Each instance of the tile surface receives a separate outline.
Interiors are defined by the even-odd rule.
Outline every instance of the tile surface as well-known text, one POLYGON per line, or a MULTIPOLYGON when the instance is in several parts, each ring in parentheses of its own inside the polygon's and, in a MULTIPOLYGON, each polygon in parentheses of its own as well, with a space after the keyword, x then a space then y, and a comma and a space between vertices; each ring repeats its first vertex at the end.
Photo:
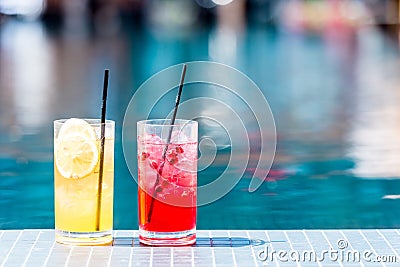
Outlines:
POLYGON ((198 231, 196 245, 184 247, 153 247, 143 246, 138 242, 138 231, 114 231, 114 243, 109 246, 72 246, 62 245, 54 242, 54 230, 0 230, 0 267, 13 266, 152 266, 297 266, 400 266, 400 232, 396 229, 380 229, 356 230, 276 230, 266 231, 228 230, 198 231))

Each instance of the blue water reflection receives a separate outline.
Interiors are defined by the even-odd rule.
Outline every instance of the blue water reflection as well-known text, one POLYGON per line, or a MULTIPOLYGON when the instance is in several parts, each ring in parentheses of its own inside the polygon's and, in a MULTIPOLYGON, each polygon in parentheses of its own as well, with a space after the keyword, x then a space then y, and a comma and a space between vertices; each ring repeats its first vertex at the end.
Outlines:
MULTIPOLYGON (((269 102, 277 125, 278 142, 275 162, 268 177, 258 177, 265 181, 260 189, 253 193, 246 192, 255 166, 251 160, 245 175, 233 191, 215 203, 199 208, 198 225, 199 229, 239 228, 268 229, 317 228, 400 227, 400 157, 400 94, 399 57, 395 49, 373 28, 366 28, 341 36, 292 34, 280 29, 255 26, 249 26, 239 35, 222 34, 215 28, 199 30, 173 37, 156 34, 149 28, 137 29, 130 27, 117 36, 93 36, 65 31, 53 32, 39 22, 25 22, 9 20, 0 27, 0 228, 53 228, 53 185, 52 120, 64 117, 98 117, 100 113, 100 100, 101 76, 104 68, 111 68, 111 78, 108 107, 108 118, 116 121, 115 182, 115 229, 135 229, 137 225, 137 187, 126 166, 123 156, 121 142, 121 127, 124 113, 130 98, 142 82, 165 67, 187 61, 200 60, 214 60, 229 64, 245 73, 256 82, 269 102), (224 51, 224 44, 235 42, 234 46, 224 51)), ((199 173, 199 180, 208 181, 223 171, 227 150, 221 149, 215 165, 199 173)), ((160 102, 158 111, 168 113, 172 107, 160 102)))

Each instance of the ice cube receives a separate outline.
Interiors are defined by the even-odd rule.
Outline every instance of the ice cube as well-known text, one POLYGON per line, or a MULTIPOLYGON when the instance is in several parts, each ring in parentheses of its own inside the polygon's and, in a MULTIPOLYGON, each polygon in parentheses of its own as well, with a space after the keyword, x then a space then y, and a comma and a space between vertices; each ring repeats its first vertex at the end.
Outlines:
POLYGON ((184 152, 180 154, 181 157, 188 160, 192 161, 196 161, 197 159, 197 153, 198 155, 197 147, 197 143, 187 143, 189 144, 181 145, 181 147, 183 151, 184 152))
POLYGON ((171 138, 171 143, 178 144, 182 144, 190 142, 190 141, 187 135, 183 132, 178 130, 174 130, 172 133, 171 138))
POLYGON ((145 143, 154 144, 162 144, 162 140, 158 135, 154 134, 148 134, 150 135, 145 135, 143 140, 141 140, 145 143))
POLYGON ((141 151, 145 153, 146 153, 147 157, 154 161, 155 160, 161 160, 163 152, 163 148, 164 146, 160 137, 156 135, 152 134, 153 135, 146 135, 144 139, 142 144, 142 146, 144 142, 144 151, 141 151))
POLYGON ((174 165, 176 169, 180 171, 181 172, 187 172, 191 173, 196 172, 196 162, 192 160, 185 158, 180 158, 178 162, 174 165))

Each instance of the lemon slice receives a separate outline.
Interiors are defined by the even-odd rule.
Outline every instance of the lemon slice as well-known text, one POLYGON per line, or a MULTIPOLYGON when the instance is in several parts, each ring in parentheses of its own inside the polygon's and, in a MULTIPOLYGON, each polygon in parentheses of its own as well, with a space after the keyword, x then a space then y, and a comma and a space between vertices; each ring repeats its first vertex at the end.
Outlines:
POLYGON ((67 120, 66 120, 62 126, 59 131, 58 138, 59 139, 63 139, 69 135, 76 133, 79 133, 87 136, 88 138, 89 139, 96 140, 96 133, 89 123, 82 119, 72 118, 67 120))
POLYGON ((55 164, 60 174, 64 177, 70 179, 78 179, 86 177, 93 172, 96 167, 99 160, 99 153, 97 145, 95 130, 85 121, 78 119, 71 119, 66 121, 61 128, 57 139, 55 143, 55 164))

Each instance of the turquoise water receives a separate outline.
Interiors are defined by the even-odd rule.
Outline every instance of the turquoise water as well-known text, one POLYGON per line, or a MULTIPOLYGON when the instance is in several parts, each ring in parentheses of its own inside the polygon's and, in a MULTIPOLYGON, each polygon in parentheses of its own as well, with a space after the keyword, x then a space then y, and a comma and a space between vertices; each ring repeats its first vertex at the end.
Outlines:
MULTIPOLYGON (((375 29, 369 28, 337 37, 291 33, 282 29, 250 26, 241 34, 233 37, 236 43, 234 50, 228 49, 226 54, 214 28, 168 37, 159 35, 150 28, 138 29, 128 28, 116 36, 93 36, 65 31, 54 32, 37 22, 18 22, 11 20, 2 25, 0 35, 0 229, 54 228, 52 120, 64 117, 99 117, 102 70, 107 67, 111 69, 108 118, 116 121, 114 229, 137 229, 137 186, 127 168, 123 155, 121 141, 121 128, 124 114, 130 98, 142 82, 165 67, 186 61, 211 60, 228 64, 244 72, 259 86, 269 103, 275 118, 277 133, 277 151, 272 170, 259 189, 252 194, 247 191, 256 160, 251 160, 244 176, 229 194, 217 201, 198 208, 198 229, 292 229, 315 228, 400 228, 400 125, 399 56, 397 50, 375 29)), ((229 144, 223 139, 217 139, 219 160, 197 175, 200 183, 211 181, 224 170, 226 156, 229 152, 229 144)), ((161 102, 156 116, 167 114, 172 107, 161 102)), ((203 135, 211 135, 211 127, 199 124, 203 135)), ((227 102, 240 109, 229 96, 224 96, 227 102)), ((257 157, 257 139, 251 155, 257 157)), ((204 93, 219 94, 211 90, 204 93)))

